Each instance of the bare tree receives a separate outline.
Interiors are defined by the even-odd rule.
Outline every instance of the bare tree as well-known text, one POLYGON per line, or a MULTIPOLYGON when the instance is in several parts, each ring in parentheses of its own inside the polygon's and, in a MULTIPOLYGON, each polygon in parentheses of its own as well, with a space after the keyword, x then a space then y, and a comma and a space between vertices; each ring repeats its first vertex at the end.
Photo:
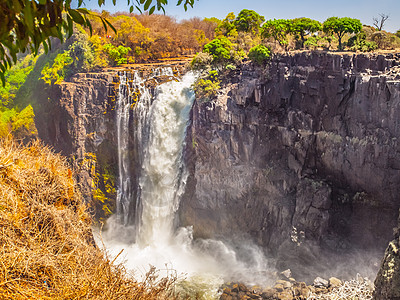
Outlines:
POLYGON ((387 15, 382 13, 378 15, 380 16, 380 18, 374 17, 373 20, 373 26, 375 26, 378 31, 381 31, 383 29, 385 22, 389 19, 389 15, 387 15))

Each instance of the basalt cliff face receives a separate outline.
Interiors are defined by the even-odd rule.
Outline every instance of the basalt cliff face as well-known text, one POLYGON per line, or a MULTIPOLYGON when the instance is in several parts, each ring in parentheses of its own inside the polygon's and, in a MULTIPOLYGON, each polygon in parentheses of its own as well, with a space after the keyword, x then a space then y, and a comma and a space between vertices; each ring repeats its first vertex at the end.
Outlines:
MULTIPOLYGON (((400 188, 400 77, 398 73, 400 57, 394 54, 376 55, 346 55, 306 52, 274 58, 265 70, 246 64, 234 72, 215 100, 210 102, 195 101, 187 134, 184 156, 189 174, 185 194, 180 204, 178 221, 182 225, 193 225, 195 236, 200 238, 251 239, 277 259, 278 269, 290 268, 298 279, 311 276, 333 266, 325 257, 341 257, 361 249, 376 250, 375 260, 367 260, 365 265, 378 263, 392 234, 400 205, 398 192, 400 188), (314 264, 322 268, 305 268, 314 264)), ((98 214, 105 214, 102 200, 117 198, 115 193, 118 162, 115 107, 119 81, 116 71, 108 73, 77 74, 68 82, 37 94, 36 123, 40 137, 58 151, 68 156, 78 170, 78 180, 88 201, 94 199, 100 204, 98 214)), ((135 142, 130 145, 132 184, 136 182, 135 142)), ((133 105, 129 127, 135 127, 134 109, 133 105)), ((147 73, 153 66, 141 71, 147 73)), ((178 69, 183 72, 183 64, 178 69)))
POLYGON ((283 56, 273 59, 266 71, 246 64, 231 77, 214 101, 208 102, 197 101, 193 108, 191 125, 188 132, 185 156, 190 174, 184 198, 181 202, 180 219, 184 225, 194 225, 195 236, 204 238, 221 237, 229 239, 243 233, 277 257, 278 268, 291 268, 297 276, 312 276, 313 271, 302 267, 316 262, 320 265, 333 266, 323 257, 339 255, 362 249, 375 250, 382 255, 387 243, 392 237, 392 229, 395 225, 399 206, 400 174, 400 75, 398 75, 399 55, 341 55, 315 52, 283 56))

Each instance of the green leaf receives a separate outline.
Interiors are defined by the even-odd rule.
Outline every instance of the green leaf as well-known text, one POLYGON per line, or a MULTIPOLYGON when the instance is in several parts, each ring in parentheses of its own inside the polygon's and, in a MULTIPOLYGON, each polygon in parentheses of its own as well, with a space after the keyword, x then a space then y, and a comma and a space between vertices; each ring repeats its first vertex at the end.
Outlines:
POLYGON ((47 54, 49 50, 48 46, 46 42, 47 41, 43 41, 42 43, 44 48, 45 53, 47 54))
POLYGON ((154 13, 156 6, 153 6, 149 11, 149 13, 150 15, 154 13))
POLYGON ((136 9, 140 12, 141 15, 142 13, 142 11, 140 7, 136 5, 135 4, 136 9))
POLYGON ((4 73, 2 72, 0 72, 0 78, 2 82, 3 87, 4 87, 6 83, 4 73))
POLYGON ((105 19, 101 17, 100 19, 101 19, 103 26, 107 34, 107 32, 108 28, 106 22, 105 24, 105 19))
POLYGON ((72 9, 68 9, 68 12, 71 17, 73 20, 75 22, 82 25, 86 22, 85 21, 81 14, 76 10, 72 9))
POLYGON ((152 2, 152 0, 147 0, 144 6, 144 10, 148 10, 149 7, 152 2))
POLYGON ((33 15, 30 3, 30 1, 26 1, 25 6, 23 10, 24 17, 26 25, 28 28, 28 30, 33 31, 34 29, 34 24, 33 15))
POLYGON ((73 21, 71 17, 69 16, 67 16, 68 28, 68 38, 72 36, 73 34, 73 21))
POLYGON ((93 35, 93 31, 92 26, 89 20, 87 18, 86 20, 86 25, 89 29, 90 35, 91 37, 93 35))
POLYGON ((90 15, 90 12, 85 8, 79 8, 76 10, 83 14, 87 14, 90 15))
POLYGON ((129 7, 131 8, 129 9, 130 13, 132 13, 134 9, 133 5, 129 7))
POLYGON ((114 32, 116 35, 117 31, 113 25, 106 19, 104 19, 105 21, 108 25, 114 32))

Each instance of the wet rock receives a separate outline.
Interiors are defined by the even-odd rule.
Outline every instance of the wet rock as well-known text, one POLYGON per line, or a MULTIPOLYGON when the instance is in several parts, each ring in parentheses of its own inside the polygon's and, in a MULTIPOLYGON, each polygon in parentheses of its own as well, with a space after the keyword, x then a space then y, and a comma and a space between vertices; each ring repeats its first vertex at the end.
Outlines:
POLYGON ((335 288, 340 286, 342 285, 342 281, 339 279, 335 277, 331 277, 330 279, 329 277, 329 287, 335 288))
POLYGON ((282 278, 286 279, 290 278, 292 274, 291 275, 291 270, 289 269, 286 270, 281 272, 280 274, 282 278))
POLYGON ((324 279, 320 277, 318 277, 314 279, 313 284, 316 288, 328 288, 329 286, 329 281, 324 279))

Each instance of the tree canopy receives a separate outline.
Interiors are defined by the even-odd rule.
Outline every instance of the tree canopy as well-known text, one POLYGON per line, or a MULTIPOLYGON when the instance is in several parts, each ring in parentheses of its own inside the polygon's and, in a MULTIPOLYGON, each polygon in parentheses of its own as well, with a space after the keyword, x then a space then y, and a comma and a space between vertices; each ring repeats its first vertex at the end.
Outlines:
POLYGON ((290 30, 291 32, 299 37, 301 42, 301 48, 304 48, 305 36, 321 30, 322 28, 321 22, 307 18, 304 17, 302 18, 293 19, 291 23, 290 30))
MULTIPOLYGON (((44 47, 46 53, 51 46, 51 37, 55 37, 63 41, 65 32, 69 38, 73 33, 73 24, 79 24, 92 30, 91 24, 88 17, 91 13, 87 9, 82 7, 84 0, 78 0, 77 8, 71 7, 71 0, 1 0, 0 5, 0 78, 4 85, 5 79, 4 73, 7 69, 17 62, 17 54, 25 52, 29 49, 32 53, 37 54, 40 46, 44 47)), ((141 12, 146 10, 150 15, 155 11, 165 11, 164 7, 168 2, 168 0, 128 0, 131 13, 135 8, 141 12)), ((178 0, 177 5, 183 5, 186 10, 189 6, 193 7, 194 0, 178 0)), ((106 18, 100 17, 105 28, 113 28, 106 18)), ((99 8, 105 4, 105 0, 98 0, 99 8)), ((112 0, 113 4, 116 5, 116 0, 112 0)))
POLYGON ((360 21, 360 20, 347 17, 340 18, 336 17, 329 17, 323 24, 323 31, 326 33, 330 34, 334 33, 337 35, 339 44, 339 50, 343 49, 342 44, 342 39, 345 33, 357 33, 361 31, 362 29, 362 25, 360 21))
POLYGON ((261 16, 256 12, 252 10, 243 9, 238 15, 235 21, 234 20, 234 24, 238 31, 250 32, 256 35, 259 31, 260 25, 265 21, 265 17, 261 16))
POLYGON ((274 20, 269 20, 264 23, 261 30, 261 36, 264 38, 268 38, 272 37, 282 46, 286 46, 288 42, 287 38, 287 34, 290 32, 291 24, 290 20, 284 19, 272 19, 274 20))

